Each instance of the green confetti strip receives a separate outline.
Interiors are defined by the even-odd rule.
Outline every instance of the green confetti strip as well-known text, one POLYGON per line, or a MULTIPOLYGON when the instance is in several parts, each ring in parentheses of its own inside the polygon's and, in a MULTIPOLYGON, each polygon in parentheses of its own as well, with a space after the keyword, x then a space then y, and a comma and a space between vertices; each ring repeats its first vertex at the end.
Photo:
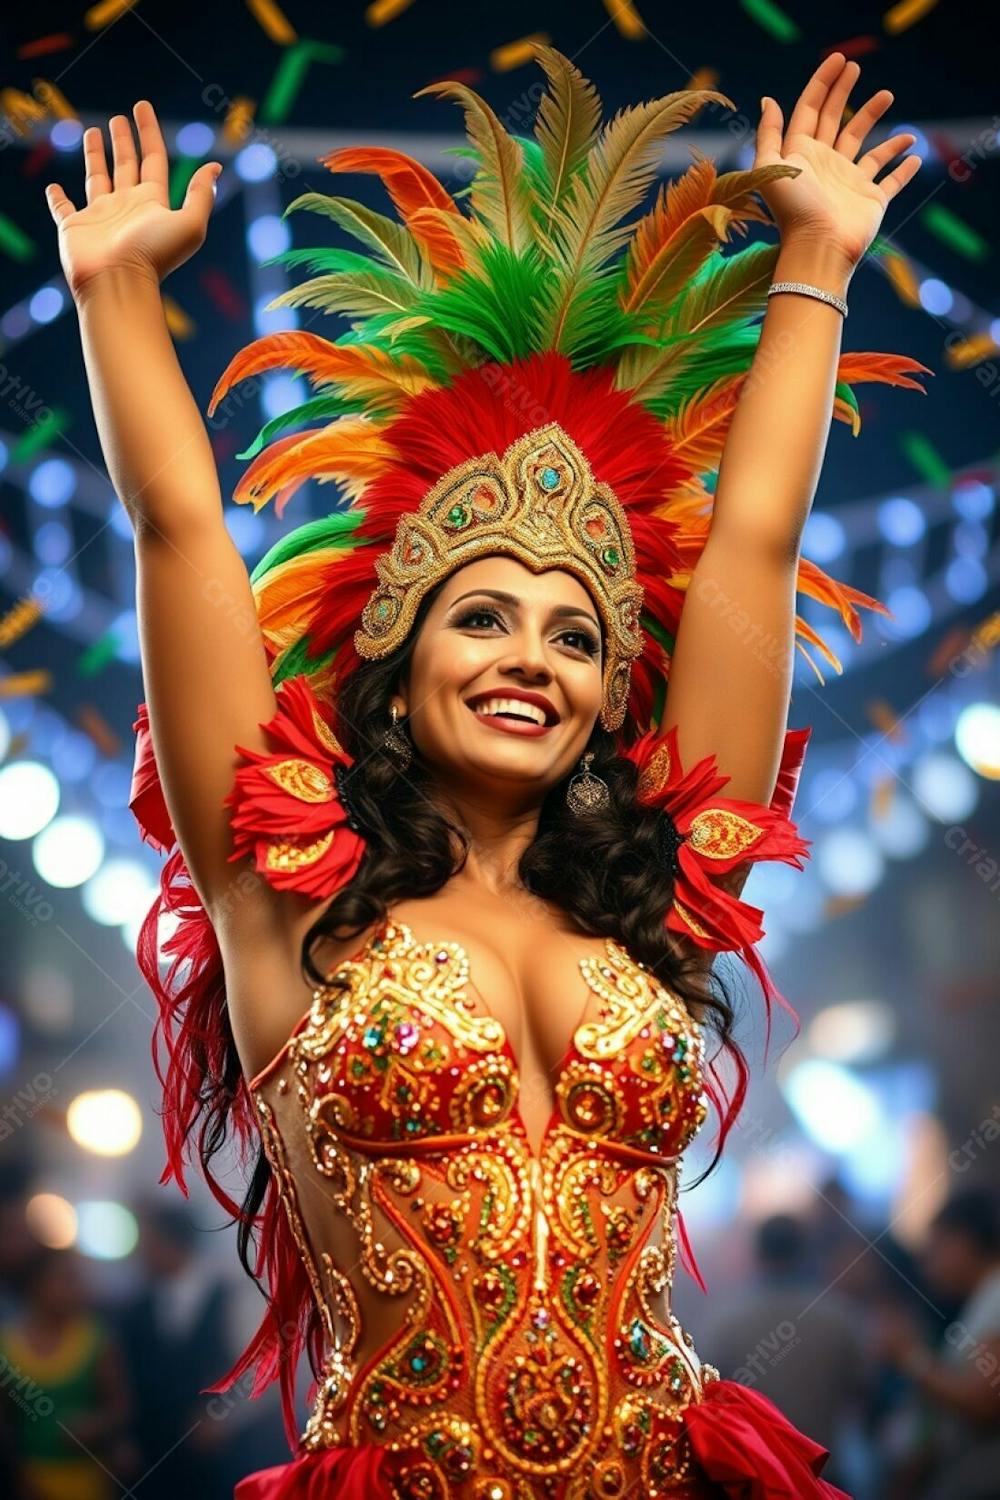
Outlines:
POLYGON ((0 213, 0 249, 15 260, 25 262, 33 258, 37 252, 37 247, 34 241, 21 230, 7 215, 0 213))
POLYGON ((261 123, 276 124, 285 120, 300 89, 309 66, 313 61, 335 63, 343 59, 344 49, 335 44, 303 39, 293 45, 285 48, 259 113, 261 123))
POLYGON ((937 452, 926 437, 922 433, 910 430, 903 433, 900 440, 904 453, 926 482, 936 486, 945 487, 951 482, 952 469, 937 452))
POLYGON ((969 225, 941 204, 931 203, 922 209, 921 218, 928 230, 961 255, 973 260, 982 260, 989 254, 990 244, 969 225))
POLYGON ((40 449, 51 445, 58 436, 69 427, 69 413, 59 409, 51 409, 46 417, 27 430, 14 445, 11 454, 13 461, 20 463, 28 461, 40 449))
POLYGON ((795 21, 770 0, 741 0, 741 6, 750 17, 779 41, 790 42, 800 38, 801 32, 795 21))
POLYGON ((182 156, 173 164, 170 175, 169 190, 169 201, 172 208, 177 209, 181 207, 191 178, 196 170, 202 163, 201 159, 186 156, 182 156))
POLYGON ((77 673, 83 677, 95 677, 116 657, 121 641, 115 631, 109 631, 82 654, 77 663, 77 673))

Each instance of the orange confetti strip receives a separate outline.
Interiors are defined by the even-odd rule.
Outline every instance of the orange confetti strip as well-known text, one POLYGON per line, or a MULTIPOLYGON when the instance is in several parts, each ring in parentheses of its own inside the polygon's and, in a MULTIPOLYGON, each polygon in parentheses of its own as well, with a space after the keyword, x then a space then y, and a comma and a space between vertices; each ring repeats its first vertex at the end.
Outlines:
POLYGON ((6 649, 24 636, 37 622, 43 613, 43 606, 36 597, 29 597, 17 602, 0 620, 0 648, 6 649))
POLYGON ((910 306, 920 306, 918 279, 910 261, 900 252, 887 252, 882 261, 888 278, 901 301, 910 306))
POLYGON ((825 919, 831 920, 848 914, 864 904, 868 897, 863 896, 837 896, 827 900, 823 906, 822 913, 825 919))
POLYGON ((841 42, 831 45, 823 53, 824 58, 835 51, 839 51, 848 59, 853 58, 878 49, 882 43, 876 35, 860 35, 841 42))
POLYGON ((882 731, 885 737, 898 743, 905 741, 905 732, 896 712, 886 700, 872 700, 866 707, 869 719, 874 726, 882 731))
POLYGON ((36 77, 33 81, 33 86, 36 97, 51 114, 60 119, 79 119, 78 113, 69 102, 57 85, 49 80, 36 77))
POLYGON ((900 0, 883 15, 883 29, 892 34, 899 34, 919 21, 935 7, 937 0, 900 0))
POLYGON ((518 40, 504 45, 493 50, 490 55, 490 66, 497 72, 510 71, 534 60, 532 44, 536 42, 545 45, 551 44, 548 33, 535 33, 518 40))
POLYGON ((34 41, 21 45, 16 54, 19 60, 29 60, 36 57, 67 49, 72 45, 73 39, 70 34, 65 33, 54 33, 38 38, 34 41))
POLYGON ((129 10, 134 8, 139 0, 97 0, 99 1, 84 13, 84 24, 88 30, 100 30, 106 28, 129 10))
POLYGON ((290 45, 298 40, 298 34, 274 0, 246 0, 248 8, 270 39, 278 45, 290 45))
POLYGON ((694 91, 713 88, 718 84, 720 75, 714 68, 704 67, 697 70, 691 77, 685 86, 686 89, 694 91))
POLYGON ((647 35, 646 28, 643 22, 631 0, 604 0, 605 7, 621 34, 629 39, 637 39, 647 35))
POLYGON ((926 663, 925 672, 931 678, 936 679, 946 674, 950 669, 954 661, 965 649, 970 642, 972 631, 966 627, 956 626, 946 634, 926 663))
POLYGON ((239 145, 246 139, 252 127, 255 109, 255 101, 246 96, 238 96, 232 100, 224 121, 222 133, 225 141, 231 145, 239 145))
POLYGON ((120 739, 96 707, 91 704, 86 704, 77 709, 76 722, 103 754, 110 758, 117 756, 121 747, 120 739))
POLYGON ((873 787, 870 802, 870 814, 874 821, 883 821, 888 815, 897 792, 897 783, 895 777, 884 777, 873 787))
POLYGON ((1000 345, 987 331, 963 337, 960 341, 947 341, 944 350, 946 363, 949 368, 958 370, 967 369, 1000 352, 1000 345))
POLYGON ((366 23, 373 27, 382 26, 396 17, 408 8, 414 0, 374 0, 366 9, 365 15, 366 23))
POLYGON ((51 690, 53 683, 52 675, 46 668, 15 674, 0 678, 0 698, 10 698, 24 696, 36 696, 51 690))
POLYGON ((190 339, 196 331, 196 326, 193 321, 173 298, 164 293, 162 301, 168 328, 171 334, 178 339, 190 339))

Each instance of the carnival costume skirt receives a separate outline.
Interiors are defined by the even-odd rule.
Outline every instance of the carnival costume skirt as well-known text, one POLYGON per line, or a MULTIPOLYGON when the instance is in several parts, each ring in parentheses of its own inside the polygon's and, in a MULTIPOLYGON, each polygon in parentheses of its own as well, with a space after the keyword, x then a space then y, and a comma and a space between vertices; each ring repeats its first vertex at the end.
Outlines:
MULTIPOLYGON (((670 1488, 670 1500, 851 1500, 850 1496, 819 1477, 830 1451, 798 1430, 768 1397, 730 1380, 714 1380, 706 1385, 702 1399, 683 1409, 685 1427, 699 1475, 683 1488, 670 1488)), ((302 1451, 288 1463, 250 1474, 237 1484, 233 1500, 373 1500, 393 1500, 392 1469, 394 1455, 378 1444, 302 1451)))

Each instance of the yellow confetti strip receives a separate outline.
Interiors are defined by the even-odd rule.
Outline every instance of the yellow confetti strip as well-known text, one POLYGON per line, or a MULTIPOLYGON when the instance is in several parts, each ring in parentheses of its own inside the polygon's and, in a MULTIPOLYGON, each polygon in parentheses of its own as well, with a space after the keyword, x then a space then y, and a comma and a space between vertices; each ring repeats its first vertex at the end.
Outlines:
POLYGON ((247 96, 237 96, 232 101, 225 118, 222 134, 225 141, 231 145, 240 145, 250 132, 253 122, 255 107, 255 101, 247 96))
POLYGON ((548 33, 535 33, 495 49, 490 55, 490 65, 495 71, 502 72, 509 71, 534 60, 532 44, 536 42, 545 45, 551 44, 548 33))
POLYGON ((195 324, 175 300, 168 295, 164 295, 162 301, 168 328, 171 334, 178 339, 189 339, 195 334, 195 324))
POLYGON ((962 338, 958 341, 947 341, 944 347, 945 359, 949 368, 958 370, 970 368, 985 359, 990 358, 1000 352, 1000 346, 988 332, 982 332, 962 338))
POLYGON ((40 122, 45 119, 46 109, 33 96, 15 88, 7 87, 0 90, 0 115, 17 135, 26 135, 40 122))
POLYGON ((35 95, 51 115, 59 119, 79 119, 78 113, 70 104, 60 89, 53 83, 47 79, 37 78, 32 81, 35 95))
POLYGON ((50 690, 53 684, 52 674, 46 668, 0 677, 0 698, 10 698, 22 696, 35 696, 50 690))
POLYGON ((101 30, 109 25, 135 6, 138 0, 98 0, 100 1, 84 13, 84 25, 90 30, 101 30))
POLYGON ((290 45, 298 40, 298 34, 274 0, 246 0, 249 10, 271 40, 279 45, 290 45))
POLYGON ((832 897, 826 901, 823 908, 823 915, 827 920, 844 916, 864 904, 867 898, 863 896, 845 896, 832 897))
POLYGON ((367 8, 365 15, 366 22, 371 26, 375 27, 382 26, 393 19, 405 10, 412 4, 414 0, 374 0, 367 8))
POLYGON ((713 88, 718 84, 720 75, 716 70, 708 67, 704 67, 697 70, 684 86, 686 90, 699 90, 713 88))
POLYGON ((24 636, 37 622, 43 612, 42 603, 36 598, 30 597, 19 601, 0 619, 0 647, 5 649, 24 636))
POLYGON ((637 39, 646 35, 646 29, 643 22, 631 0, 604 0, 605 7, 622 35, 630 39, 637 39))
POLYGON ((918 279, 911 263, 906 256, 898 252, 889 252, 882 258, 887 276, 901 301, 910 306, 920 306, 918 279))
POLYGON ((938 0, 899 0, 899 2, 890 8, 883 16, 883 29, 892 34, 899 34, 920 20, 936 6, 938 0))

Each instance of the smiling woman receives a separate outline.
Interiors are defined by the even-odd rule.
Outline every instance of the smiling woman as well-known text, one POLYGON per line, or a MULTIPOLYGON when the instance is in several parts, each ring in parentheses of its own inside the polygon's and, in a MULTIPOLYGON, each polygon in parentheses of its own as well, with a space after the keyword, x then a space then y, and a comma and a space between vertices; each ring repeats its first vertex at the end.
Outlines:
POLYGON ((166 155, 152 106, 137 104, 141 168, 126 119, 115 117, 113 184, 98 131, 85 133, 88 205, 78 213, 59 188, 49 190, 110 469, 135 521, 144 682, 131 804, 146 836, 170 855, 136 955, 161 1008, 156 1053, 164 1089, 168 1170, 182 1185, 192 1138, 212 1191, 238 1216, 240 1255, 269 1298, 262 1325, 218 1390, 254 1369, 254 1394, 279 1379, 293 1462, 245 1478, 238 1500, 341 1496, 587 1500, 630 1493, 676 1500, 844 1500, 820 1474, 826 1454, 765 1399, 706 1366, 669 1304, 678 1249, 690 1257, 678 1201, 682 1155, 714 1109, 716 1161, 748 1086, 730 992, 711 966, 719 951, 739 955, 761 982, 767 1024, 778 996, 756 951, 763 914, 738 896, 755 861, 801 863, 808 847, 789 818, 809 731, 786 729, 794 646, 835 656, 794 611, 799 591, 833 608, 857 637, 860 609, 883 606, 797 557, 831 415, 857 423, 856 380, 915 385, 916 363, 886 354, 839 356, 843 292, 889 201, 915 172, 913 157, 875 181, 910 137, 861 150, 892 97, 882 90, 840 124, 858 66, 833 52, 810 78, 788 122, 765 100, 753 170, 721 175, 703 158, 628 225, 653 183, 664 137, 722 94, 686 89, 626 110, 604 125, 595 89, 560 52, 533 47, 547 80, 532 139, 509 135, 483 99, 453 80, 429 88, 463 105, 474 171, 464 208, 422 164, 385 147, 331 152, 325 167, 380 175, 401 222, 346 199, 307 192, 291 206, 318 210, 361 241, 367 257, 332 248, 289 253, 316 274, 273 304, 318 306, 351 322, 336 342, 301 328, 256 339, 229 362, 208 413, 243 379, 288 366, 316 387, 308 403, 266 424, 235 500, 282 510, 310 476, 339 484, 342 504, 282 538, 248 578, 223 523, 211 451, 172 352, 157 283, 205 237, 211 173, 196 174, 182 208, 168 208, 166 155), (211 1164, 230 1139, 256 1156, 243 1204, 232 1203, 211 1164), (722 254, 731 234, 770 220, 783 240, 722 254), (296 1426, 296 1369, 305 1350, 314 1376, 305 1431, 296 1426), (743 610, 755 629, 734 632, 717 599, 743 610), (761 632, 782 647, 765 661, 752 645, 761 632), (244 610, 217 609, 203 579, 244 610))

